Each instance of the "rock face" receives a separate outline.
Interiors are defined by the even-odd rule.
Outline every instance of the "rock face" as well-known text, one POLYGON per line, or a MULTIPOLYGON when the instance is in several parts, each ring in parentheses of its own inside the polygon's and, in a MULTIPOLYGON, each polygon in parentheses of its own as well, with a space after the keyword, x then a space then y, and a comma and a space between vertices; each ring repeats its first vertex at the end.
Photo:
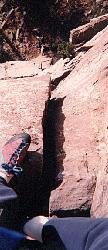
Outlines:
MULTIPOLYGON (((14 183, 14 179, 12 184, 19 195, 21 199, 20 206, 20 210, 16 211, 19 213, 18 217, 22 215, 23 217, 29 215, 34 212, 38 211, 37 197, 39 189, 39 179, 42 172, 43 164, 43 126, 46 118, 45 114, 47 114, 47 104, 50 97, 50 76, 32 77, 28 77, 18 78, 14 79, 16 70, 11 77, 5 81, 2 74, 2 80, 0 80, 0 149, 4 143, 14 135, 21 132, 26 132, 30 134, 32 139, 28 154, 23 165, 24 171, 21 177, 14 183)), ((22 62, 17 64, 19 67, 22 66, 22 62)), ((10 72, 12 72, 11 67, 12 67, 10 64, 10 72)), ((6 65, 5 63, 2 67, 6 65)))
MULTIPOLYGON (((108 179, 107 175, 108 155, 108 117, 107 113, 108 109, 108 93, 107 89, 108 85, 108 29, 106 28, 95 36, 91 41, 87 42, 84 46, 87 52, 83 56, 80 61, 65 80, 60 83, 52 95, 52 100, 58 101, 62 100, 60 108, 56 115, 55 129, 56 133, 55 143, 56 147, 56 152, 57 178, 61 178, 62 183, 56 190, 52 191, 50 202, 51 211, 60 210, 65 210, 79 208, 86 208, 92 206, 92 216, 98 216, 96 205, 99 211, 98 205, 105 206, 101 199, 106 193, 99 191, 104 189, 104 179, 108 179), (99 174, 104 172, 104 175, 99 174), (97 192, 97 185, 99 190, 97 192), (98 202, 96 200, 98 195, 98 202), (93 204, 91 203, 93 198, 93 204)), ((101 211, 99 215, 102 215, 101 211)))
MULTIPOLYGON (((31 217, 42 213, 46 215, 48 211, 49 199, 50 190, 55 189, 51 192, 50 203, 51 212, 77 210, 82 211, 91 209, 91 215, 96 217, 99 216, 108 216, 108 198, 107 194, 108 172, 108 106, 108 47, 108 29, 106 28, 95 36, 88 42, 76 49, 77 56, 70 61, 68 58, 59 60, 55 65, 51 65, 51 58, 41 56, 28 62, 29 61, 8 62, 0 65, 0 147, 14 134, 25 131, 31 135, 32 141, 27 156, 23 165, 24 171, 21 177, 17 182, 13 180, 11 184, 19 195, 20 199, 20 205, 16 212, 12 212, 19 221, 21 216, 23 219, 28 216, 31 217), (54 89, 51 97, 50 89, 51 89, 50 78, 54 89), (42 179, 39 178, 43 172, 42 179)), ((101 18, 93 21, 92 30, 98 24, 106 24, 107 16, 101 18)), ((86 36, 86 29, 82 33, 81 37, 86 36)), ((3 226, 8 226, 4 222, 3 216, 3 226)), ((79 30, 77 34, 81 34, 80 27, 79 30)), ((10 208, 7 219, 11 213, 10 208)))
POLYGON ((105 15, 97 17, 99 18, 94 18, 90 20, 90 22, 77 28, 72 30, 71 32, 70 30, 70 42, 74 43, 73 44, 85 42, 89 41, 95 34, 96 36, 96 33, 100 31, 108 25, 108 14, 105 15))
POLYGON ((19 132, 23 132, 24 131, 30 134, 32 138, 31 149, 35 151, 43 148, 43 134, 42 125, 43 113, 45 109, 45 104, 48 100, 50 95, 49 92, 49 86, 50 80, 49 76, 45 76, 43 77, 31 77, 15 79, 1 80, 0 83, 0 135, 1 133, 0 140, 0 148, 3 144, 3 143, 13 135, 19 132))
POLYGON ((106 162, 106 156, 105 158, 105 162, 98 174, 97 177, 96 187, 95 192, 93 198, 93 200, 91 210, 91 216, 96 217, 108 217, 108 166, 106 162))

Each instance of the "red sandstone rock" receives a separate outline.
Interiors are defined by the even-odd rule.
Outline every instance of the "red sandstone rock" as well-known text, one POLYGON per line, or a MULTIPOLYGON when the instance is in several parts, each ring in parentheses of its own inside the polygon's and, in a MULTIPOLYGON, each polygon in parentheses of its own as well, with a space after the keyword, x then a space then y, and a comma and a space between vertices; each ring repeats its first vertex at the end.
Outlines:
POLYGON ((39 55, 41 56, 39 56, 29 61, 11 61, 4 63, 0 64, 0 79, 18 78, 37 76, 40 74, 42 75, 43 70, 44 70, 50 66, 52 59, 48 57, 39 55))
POLYGON ((104 167, 98 172, 97 179, 97 180, 95 192, 93 198, 93 200, 91 210, 91 216, 96 217, 108 217, 108 167, 106 163, 106 156, 105 158, 105 162, 102 167, 104 167))
POLYGON ((88 41, 95 35, 96 35, 96 33, 100 31, 108 25, 108 14, 102 16, 100 16, 96 18, 91 19, 90 22, 77 28, 72 30, 71 32, 70 30, 70 42, 74 43, 72 44, 80 43, 88 41))
POLYGON ((45 109, 45 105, 48 100, 50 95, 49 90, 49 86, 50 80, 49 76, 45 76, 43 77, 29 77, 21 79, 21 78, 17 79, 1 80, 0 83, 0 135, 1 133, 0 140, 0 148, 4 143, 7 139, 8 139, 13 135, 19 132, 24 131, 30 134, 32 138, 31 149, 35 151, 40 149, 41 152, 43 148, 43 130, 42 125, 43 113, 45 109))
POLYGON ((78 47, 79 52, 78 50, 77 56, 72 59, 68 58, 62 59, 64 58, 59 59, 54 65, 52 65, 48 68, 47 68, 44 70, 40 72, 39 71, 39 75, 44 75, 49 74, 51 78, 51 82, 53 86, 53 87, 58 85, 60 82, 61 81, 67 77, 76 65, 81 59, 83 55, 86 51, 84 49, 82 52, 80 47, 80 51, 78 47))
MULTIPOLYGON (((56 190, 52 191, 50 202, 50 206, 51 210, 69 209, 85 207, 86 208, 92 204, 93 217, 98 215, 96 208, 96 201, 100 188, 103 190, 104 179, 107 178, 107 171, 101 178, 102 187, 100 187, 100 181, 95 182, 99 172, 103 174, 103 170, 106 168, 108 160, 108 122, 108 93, 107 89, 108 81, 108 30, 107 28, 100 32, 90 41, 84 45, 88 50, 73 70, 71 74, 63 81, 59 85, 53 93, 52 98, 56 98, 57 101, 62 100, 63 103, 56 114, 56 141, 57 169, 59 169, 59 177, 63 178, 63 182, 56 190), (95 195, 92 203, 93 194, 95 185, 96 185, 95 195), (88 183, 90 183, 90 188, 88 188, 88 183)), ((99 200, 104 196, 102 191, 99 196, 99 200)), ((98 202, 104 209, 104 203, 98 202)), ((107 199, 106 201, 106 206, 108 207, 107 199)))

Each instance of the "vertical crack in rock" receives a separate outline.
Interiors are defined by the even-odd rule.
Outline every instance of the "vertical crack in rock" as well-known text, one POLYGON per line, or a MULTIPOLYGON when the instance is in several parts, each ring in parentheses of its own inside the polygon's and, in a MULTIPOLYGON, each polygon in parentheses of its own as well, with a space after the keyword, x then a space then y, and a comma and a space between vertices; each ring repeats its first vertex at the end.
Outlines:
POLYGON ((43 170, 41 183, 42 183, 40 190, 40 204, 39 206, 41 210, 41 214, 48 215, 49 211, 49 199, 51 190, 55 189, 56 188, 60 185, 63 180, 62 174, 63 168, 63 161, 65 154, 63 151, 64 136, 63 133, 63 125, 65 117, 64 116, 62 112, 63 98, 58 98, 60 99, 50 99, 46 105, 46 106, 43 117, 43 170), (60 153, 61 155, 59 161, 59 165, 58 162, 56 151, 56 145, 57 135, 61 130, 61 140, 57 143, 59 143, 60 153), (59 130, 57 130, 56 122, 57 124, 58 122, 58 113, 60 117, 61 115, 61 122, 59 125, 59 130), (61 166, 60 168, 58 167, 61 166), (64 153, 64 157, 63 156, 64 153))
POLYGON ((59 186, 63 179, 62 175, 63 167, 63 160, 65 156, 65 153, 63 149, 64 138, 63 131, 63 125, 65 117, 64 116, 62 112, 63 98, 58 98, 60 99, 51 99, 48 104, 48 114, 45 126, 44 133, 44 150, 43 154, 44 164, 43 174, 46 175, 47 181, 48 184, 51 190, 54 189, 59 186), (56 147, 57 143, 59 144, 59 159, 58 158, 56 147), (59 124, 58 123, 58 114, 61 118, 59 124), (58 139, 58 133, 60 133, 59 141, 57 141, 58 139), (59 161, 59 165, 58 162, 58 160, 59 161), (59 125, 59 129, 58 127, 59 125), (60 174, 61 172, 61 176, 60 174))
MULTIPOLYGON (((54 98, 49 100, 46 106, 43 118, 43 167, 42 182, 40 200, 40 204, 41 214, 48 216, 49 214, 49 204, 50 192, 54 189, 55 189, 62 183, 63 179, 63 174, 62 174, 64 169, 63 167, 63 163, 65 156, 66 156, 64 151, 63 146, 65 140, 64 135, 64 131, 63 129, 65 117, 62 111, 62 109, 64 98, 62 98, 54 99, 54 98)), ((85 217, 89 217, 90 215, 90 207, 84 208, 80 207, 82 208, 77 209, 50 211, 51 216, 52 215, 56 215, 59 217, 78 217, 80 216, 85 217)))

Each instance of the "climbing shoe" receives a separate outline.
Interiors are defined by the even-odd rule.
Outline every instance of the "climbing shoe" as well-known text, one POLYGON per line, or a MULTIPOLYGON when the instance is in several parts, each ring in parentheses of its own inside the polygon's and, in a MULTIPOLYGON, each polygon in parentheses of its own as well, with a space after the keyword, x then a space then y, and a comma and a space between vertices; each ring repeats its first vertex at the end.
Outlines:
MULTIPOLYGON (((20 175, 22 171, 21 164, 25 156, 30 144, 31 140, 31 138, 29 134, 25 133, 21 133, 14 136, 5 144, 0 153, 0 176, 3 177, 4 177, 3 175, 7 174, 7 177, 15 176, 19 176, 20 175)), ((4 179, 6 179, 5 177, 4 179)))

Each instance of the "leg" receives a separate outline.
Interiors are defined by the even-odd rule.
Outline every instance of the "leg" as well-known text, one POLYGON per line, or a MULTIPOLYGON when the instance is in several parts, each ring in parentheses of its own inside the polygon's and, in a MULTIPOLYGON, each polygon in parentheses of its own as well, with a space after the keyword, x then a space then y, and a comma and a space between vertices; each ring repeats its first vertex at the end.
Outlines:
POLYGON ((57 246, 59 246, 58 249, 63 250, 61 249, 76 250, 78 249, 83 250, 89 250, 87 249, 96 250, 107 250, 108 248, 108 218, 84 218, 79 217, 75 218, 70 217, 66 218, 51 218, 49 219, 42 216, 39 216, 34 218, 27 222, 24 226, 24 232, 28 234, 30 236, 44 243, 45 245, 50 246, 52 245, 50 245, 53 240, 56 242, 57 246))
POLYGON ((3 250, 16 250, 20 243, 25 237, 25 235, 18 232, 13 231, 2 227, 0 227, 0 249, 3 250))
POLYGON ((29 135, 25 133, 23 133, 12 137, 9 141, 5 144, 0 153, 0 204, 1 212, 0 221, 0 225, 5 226, 10 228, 13 227, 14 229, 16 222, 18 225, 19 218, 17 213, 19 205, 19 201, 16 193, 9 185, 10 180, 15 176, 19 176, 20 175, 22 171, 21 164, 26 154, 26 153, 31 141, 31 139, 29 135))
POLYGON ((9 201, 17 198, 17 195, 13 189, 8 186, 8 184, 14 175, 15 176, 19 176, 21 173, 22 172, 21 163, 23 160, 26 154, 26 153, 31 141, 31 139, 29 135, 25 133, 23 133, 12 137, 4 146, 1 152, 0 153, 0 206, 2 206, 9 201))
POLYGON ((0 178, 0 207, 2 208, 8 203, 9 203, 10 200, 13 200, 17 198, 17 194, 16 193, 13 189, 8 186, 6 180, 1 177, 0 178))

